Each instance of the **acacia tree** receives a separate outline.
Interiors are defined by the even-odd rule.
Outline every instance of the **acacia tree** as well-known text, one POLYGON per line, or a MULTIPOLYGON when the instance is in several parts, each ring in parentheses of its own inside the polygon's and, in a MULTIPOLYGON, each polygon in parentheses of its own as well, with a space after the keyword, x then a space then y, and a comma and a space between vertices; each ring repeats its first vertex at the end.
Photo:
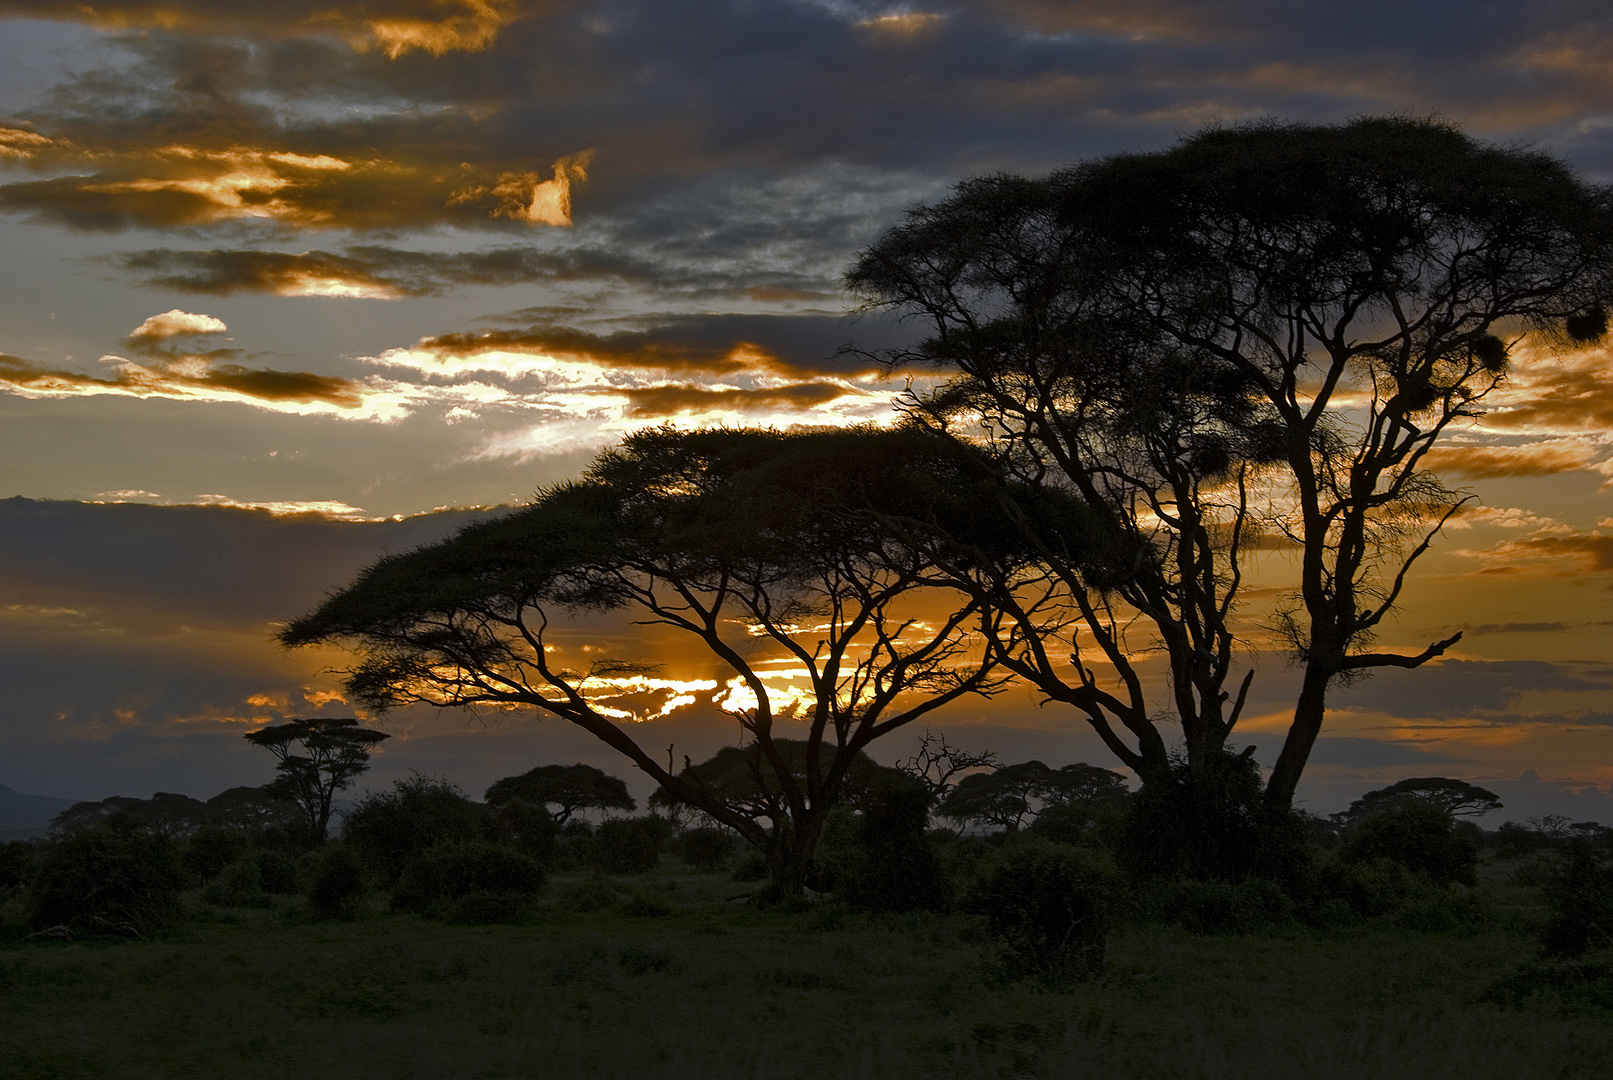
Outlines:
POLYGON ((634 811, 637 805, 621 779, 589 765, 579 763, 571 765, 549 765, 536 767, 525 773, 501 779, 488 788, 484 797, 489 806, 500 807, 516 802, 524 802, 544 809, 556 825, 564 825, 577 810, 588 809, 634 811))
MULTIPOLYGON (((1267 524, 1299 549, 1299 589, 1275 617, 1303 674, 1292 723, 1263 796, 1269 809, 1286 810, 1324 719, 1329 687, 1383 666, 1417 667, 1450 649, 1460 634, 1415 652, 1374 651, 1373 635, 1398 602, 1409 572, 1465 498, 1422 467, 1427 453, 1451 427, 1481 415, 1485 397, 1506 379, 1512 348, 1523 333, 1545 346, 1601 338, 1613 282, 1613 197, 1546 155, 1482 145, 1442 122, 1370 118, 1335 127, 1268 124, 1205 131, 1162 153, 1123 155, 1078 165, 1038 180, 1002 176, 964 182, 950 200, 918 210, 860 257, 847 278, 867 303, 927 318, 934 336, 892 358, 959 369, 963 378, 921 409, 946 418, 958 399, 981 403, 991 433, 1045 470, 1028 478, 1073 487, 1091 501, 1092 479, 1120 475, 1148 514, 1114 518, 1139 551, 1130 580, 1110 590, 1146 621, 1169 657, 1170 693, 1194 763, 1196 727, 1212 745, 1237 716, 1217 717, 1250 511, 1247 462, 1279 465, 1266 479, 1267 524), (1121 432, 1135 434, 1132 376, 1160 400, 1165 432, 1187 431, 1178 457, 1198 486, 1131 471, 1135 443, 1090 425, 1092 414, 1119 416, 1121 432), (1111 381, 1069 387, 1068 370, 1113 372, 1111 381), (1195 441, 1201 414, 1227 453, 1195 441)), ((1136 723, 1136 692, 1118 708, 1081 677, 1071 686, 1037 660, 1031 673, 1045 693, 1083 709, 1124 762, 1151 761, 1151 723, 1136 723), (1137 748, 1116 745, 1093 702, 1131 729, 1137 748)), ((1115 614, 1090 614, 1080 594, 1106 596, 1104 581, 1062 574, 1083 630, 1102 649, 1115 614)), ((1128 691, 1133 685, 1125 662, 1106 649, 1128 691)))
POLYGON ((628 758, 672 796, 731 828, 767 855, 774 884, 792 894, 802 889, 822 829, 852 767, 869 743, 963 696, 992 693, 1002 681, 975 641, 993 618, 934 571, 935 552, 895 541, 847 507, 857 502, 916 519, 946 521, 949 532, 988 548, 996 520, 984 512, 968 451, 913 434, 861 432, 661 431, 640 432, 596 460, 579 481, 554 488, 517 513, 468 527, 443 543, 383 559, 315 611, 287 626, 283 643, 346 642, 360 655, 346 682, 355 699, 381 711, 412 702, 535 709, 576 724, 628 758), (555 620, 588 609, 622 610, 691 638, 735 674, 724 699, 779 799, 766 824, 734 808, 692 767, 676 773, 640 744, 609 697, 658 669, 644 655, 600 656, 570 667, 555 620), (798 721, 805 754, 788 752, 779 722, 798 721), (781 661, 793 667, 792 690, 766 677, 781 661))
POLYGON ((369 768, 369 752, 389 734, 362 726, 355 717, 295 719, 243 734, 247 741, 270 750, 277 759, 278 778, 273 787, 300 809, 310 837, 322 842, 328 828, 334 795, 350 786, 356 777, 369 768))
POLYGON ((960 373, 933 393, 910 396, 912 420, 986 448, 994 465, 1018 483, 999 485, 997 510, 1037 556, 1034 567, 972 559, 957 584, 1004 615, 992 647, 999 662, 1052 700, 1076 708, 1118 758, 1147 780, 1170 773, 1170 750, 1142 665, 1154 650, 1164 653, 1169 673, 1169 701, 1193 768, 1222 751, 1239 718, 1253 672, 1239 673, 1231 620, 1241 583, 1240 555, 1249 538, 1249 480, 1274 453, 1270 419, 1235 367, 1113 315, 1101 302, 1103 266, 1090 264, 1067 223, 1060 190, 1052 182, 998 176, 966 181, 950 200, 917 209, 860 256, 845 280, 867 308, 889 308, 922 324, 930 336, 879 356, 892 367, 938 367, 960 373), (1022 492, 1055 493, 1078 502, 1097 521, 1102 543, 1070 550, 1018 501, 1022 492))

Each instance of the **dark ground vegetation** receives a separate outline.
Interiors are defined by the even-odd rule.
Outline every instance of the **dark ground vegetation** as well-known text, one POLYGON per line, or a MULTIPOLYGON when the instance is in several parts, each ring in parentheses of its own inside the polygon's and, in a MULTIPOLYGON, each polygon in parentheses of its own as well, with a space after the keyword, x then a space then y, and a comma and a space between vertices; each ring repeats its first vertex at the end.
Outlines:
MULTIPOLYGON (((760 904, 764 872, 733 835, 699 820, 642 815, 591 825, 572 817, 535 844, 509 832, 502 808, 470 801, 445 781, 417 777, 361 801, 340 836, 310 847, 274 824, 151 827, 135 813, 112 814, 0 853, 0 1072, 8 1077, 456 1077, 757 1076, 1586 1077, 1603 1075, 1613 1043, 1613 851, 1608 830, 1547 820, 1483 833, 1434 801, 1401 794, 1344 828, 1315 818, 1280 860, 1228 841, 1224 860, 1144 868, 1125 851, 1155 809, 1094 784, 1092 800, 1032 801, 1020 828, 989 833, 924 828, 932 795, 916 780, 887 769, 830 822, 810 899, 760 904)), ((1198 834, 1237 837, 1234 818, 1198 834)))

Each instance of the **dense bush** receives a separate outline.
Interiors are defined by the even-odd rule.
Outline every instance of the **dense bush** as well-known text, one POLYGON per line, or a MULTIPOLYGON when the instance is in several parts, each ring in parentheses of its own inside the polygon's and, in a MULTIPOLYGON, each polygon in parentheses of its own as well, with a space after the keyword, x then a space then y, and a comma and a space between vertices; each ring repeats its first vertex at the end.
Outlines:
POLYGON ((1120 845, 1114 850, 1135 878, 1239 881, 1255 875, 1292 885, 1304 880, 1310 871, 1311 847, 1304 819, 1291 812, 1274 817, 1265 810, 1259 766, 1249 754, 1212 754, 1196 772, 1184 762, 1175 763, 1163 773, 1146 778, 1143 788, 1129 799, 1120 845))
POLYGON ((1457 832, 1451 813, 1425 800, 1407 800, 1363 820, 1347 832, 1340 846, 1339 859, 1350 864, 1387 859, 1425 875, 1435 883, 1473 885, 1476 881, 1477 848, 1471 837, 1457 832))
POLYGON ((1241 882, 1180 880, 1159 886, 1148 899, 1149 913, 1164 923, 1180 926, 1194 934, 1249 934, 1291 921, 1297 912, 1294 902, 1279 884, 1265 879, 1251 878, 1241 882))
POLYGON ((207 825, 198 829, 189 839, 181 856, 184 866, 201 882, 211 881, 233 863, 242 858, 253 846, 253 839, 248 833, 240 829, 207 825))
POLYGON ((877 911, 902 912, 922 910, 943 910, 950 905, 952 889, 941 860, 926 833, 931 797, 928 789, 919 781, 895 770, 882 770, 870 782, 861 799, 862 813, 851 829, 851 847, 834 887, 837 897, 854 906, 877 911))
POLYGON ((1119 877, 1110 860, 1098 853, 1033 837, 1009 843, 998 856, 986 863, 964 898, 965 909, 986 916, 989 935, 1000 944, 1005 961, 1012 974, 1036 976, 1053 983, 1100 976, 1104 970, 1107 934, 1116 903, 1119 877))
POLYGON ((393 907, 439 918, 465 922, 492 922, 513 919, 544 886, 544 872, 536 861, 516 851, 484 840, 440 843, 409 864, 398 883, 392 898, 393 907))
POLYGON ((173 843, 162 836, 135 829, 117 830, 105 826, 82 829, 47 845, 41 853, 29 892, 29 923, 36 931, 64 925, 76 934, 140 937, 167 924, 175 914, 186 877, 173 843))
POLYGON ((22 841, 0 842, 0 900, 22 890, 32 873, 38 845, 22 841))
POLYGON ((367 884, 363 866, 357 854, 347 844, 330 844, 315 857, 309 899, 309 913, 317 919, 351 919, 357 917, 367 884))
POLYGON ((1333 861, 1318 867, 1313 888, 1313 906, 1317 907, 1330 901, 1343 905, 1353 916, 1376 917, 1392 914, 1429 883, 1401 863, 1386 858, 1372 861, 1333 861))
POLYGON ((256 858, 248 857, 233 863, 223 869, 203 890, 204 899, 213 904, 238 907, 262 906, 266 903, 261 871, 256 858))
POLYGON ((660 851, 670 837, 672 827, 666 819, 651 814, 642 817, 611 819, 600 824, 592 839, 592 857, 596 868, 607 873, 642 873, 657 868, 660 851))
POLYGON ((296 860, 284 850, 277 848, 266 848, 255 853, 261 886, 266 892, 278 895, 290 895, 298 892, 298 865, 296 860))
POLYGON ((394 783, 392 790, 368 794, 345 819, 342 835, 386 883, 395 882, 413 860, 430 848, 442 843, 483 839, 490 828, 486 808, 467 799, 458 788, 444 779, 417 775, 394 783))
POLYGON ((734 842, 732 836, 723 829, 711 827, 688 829, 678 837, 676 843, 676 854, 689 867, 702 870, 715 870, 727 865, 733 856, 734 842))
POLYGON ((520 800, 512 800, 489 808, 492 834, 500 842, 545 865, 554 863, 560 854, 560 828, 543 806, 520 800))
POLYGON ((1576 957, 1593 950, 1613 950, 1613 865, 1598 859, 1588 845, 1576 844, 1571 851, 1567 863, 1545 890, 1550 916, 1542 936, 1543 951, 1550 957, 1576 957))

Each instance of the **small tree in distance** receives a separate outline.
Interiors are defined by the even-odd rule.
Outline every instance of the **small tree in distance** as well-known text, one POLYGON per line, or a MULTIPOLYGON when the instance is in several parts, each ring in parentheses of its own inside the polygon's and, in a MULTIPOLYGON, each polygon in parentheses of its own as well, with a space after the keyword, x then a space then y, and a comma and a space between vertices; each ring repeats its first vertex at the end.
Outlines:
POLYGON ((589 809, 634 811, 637 805, 621 779, 610 775, 595 767, 580 763, 571 765, 547 765, 537 767, 522 774, 501 779, 488 788, 484 797, 488 805, 500 809, 516 801, 545 809, 556 825, 564 825, 576 811, 589 809))
POLYGON ((335 793, 350 786, 355 778, 368 769, 370 749, 390 736, 385 732, 362 727, 356 718, 290 719, 284 723, 245 733, 244 739, 270 750, 278 760, 276 768, 281 775, 274 785, 299 807, 311 839, 322 842, 328 828, 335 793))
POLYGON ((1430 803, 1452 816, 1478 817, 1503 807, 1501 800, 1494 793, 1463 781, 1441 777, 1419 777, 1403 780, 1389 786, 1371 791, 1356 799, 1346 810, 1332 816, 1341 824, 1347 826, 1358 823, 1387 810, 1413 800, 1430 803))

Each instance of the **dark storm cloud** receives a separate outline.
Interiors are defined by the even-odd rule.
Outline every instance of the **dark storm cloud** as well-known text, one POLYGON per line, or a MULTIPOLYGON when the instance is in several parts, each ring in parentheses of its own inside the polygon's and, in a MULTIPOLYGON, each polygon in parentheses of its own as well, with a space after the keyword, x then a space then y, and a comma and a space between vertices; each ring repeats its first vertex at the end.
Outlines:
POLYGON ((889 320, 873 317, 857 320, 826 316, 713 314, 685 316, 657 316, 650 328, 599 333, 567 326, 541 326, 439 335, 422 339, 407 352, 449 359, 499 352, 527 353, 587 361, 608 368, 629 368, 705 375, 772 374, 798 378, 817 375, 866 376, 876 369, 867 359, 846 351, 847 342, 856 341, 860 350, 876 350, 892 343, 901 330, 889 320))
POLYGON ((1374 711, 1405 719, 1456 719, 1476 716, 1486 723, 1550 722, 1552 715, 1532 716, 1512 714, 1516 703, 1527 692, 1581 693, 1613 690, 1608 669, 1581 670, 1578 666, 1540 661, 1500 661, 1450 660, 1413 670, 1384 669, 1362 683, 1338 691, 1334 700, 1338 707, 1374 711))
POLYGON ((596 247, 551 251, 513 246, 459 253, 408 250, 374 245, 354 245, 340 253, 312 250, 298 253, 233 249, 179 250, 160 248, 121 254, 115 260, 147 284, 188 293, 214 295, 254 293, 398 298, 439 294, 454 287, 549 282, 564 284, 617 285, 700 296, 719 295, 768 303, 832 300, 832 294, 799 288, 799 279, 785 274, 678 265, 596 247))
POLYGON ((158 789, 207 795, 237 783, 263 783, 272 776, 272 764, 240 740, 240 732, 284 714, 344 713, 342 705, 308 686, 326 659, 283 652, 271 639, 274 623, 303 614, 384 552, 412 549, 487 515, 485 511, 453 511, 380 522, 337 521, 314 514, 275 516, 265 511, 220 507, 48 502, 14 498, 0 501, 0 675, 7 687, 7 707, 0 716, 0 779, 22 790, 97 798, 116 793, 145 796, 158 789))
MULTIPOLYGON (((1441 110, 1492 132, 1600 139, 1576 119, 1604 109, 1613 89, 1597 50, 1613 29, 1600 6, 1581 0, 1533 5, 1379 4, 942 4, 931 21, 907 22, 810 3, 623 2, 518 8, 476 49, 358 50, 229 25, 242 41, 197 38, 188 11, 124 42, 133 59, 63 85, 53 104, 15 122, 50 143, 19 148, 25 160, 56 175, 0 187, 0 205, 83 228, 213 223, 258 214, 295 228, 395 228, 443 223, 519 229, 498 212, 521 177, 546 177, 552 161, 597 147, 579 215, 624 216, 691 177, 732 169, 790 173, 835 163, 949 175, 997 167, 1036 169, 1123 146, 1158 145, 1205 122, 1271 114, 1335 118, 1362 111, 1441 110), (220 199, 205 184, 242 176, 241 160, 164 157, 171 148, 332 158, 341 168, 256 159, 257 184, 220 199)), ((383 5, 352 7, 355 24, 383 18, 383 5)))
POLYGON ((435 53, 483 48, 512 19, 563 4, 526 0, 276 0, 272 4, 245 0, 114 0, 108 3, 85 4, 53 0, 0 0, 0 14, 85 23, 101 28, 159 28, 206 32, 240 32, 272 36, 340 33, 358 49, 378 48, 393 57, 414 49, 435 53))
POLYGON ((0 594, 4 603, 46 610, 97 612, 115 626, 130 620, 170 625, 198 620, 239 624, 291 618, 310 608, 384 550, 403 551, 439 538, 487 513, 483 511, 448 511, 396 521, 362 522, 336 520, 316 514, 277 516, 264 510, 216 506, 168 506, 41 501, 20 498, 0 499, 0 594))

